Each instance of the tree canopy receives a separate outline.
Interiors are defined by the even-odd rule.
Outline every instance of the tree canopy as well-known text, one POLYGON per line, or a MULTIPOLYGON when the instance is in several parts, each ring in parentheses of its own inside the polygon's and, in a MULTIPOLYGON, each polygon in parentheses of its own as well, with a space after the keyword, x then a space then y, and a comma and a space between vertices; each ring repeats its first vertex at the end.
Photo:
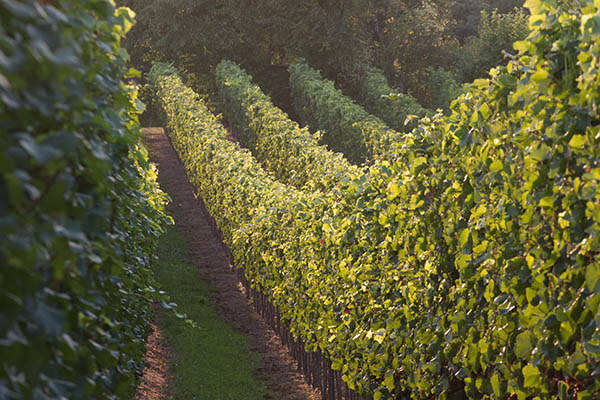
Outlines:
POLYGON ((213 93, 216 89, 212 78, 216 64, 225 57, 244 66, 271 92, 286 84, 285 69, 276 70, 272 66, 303 60, 322 71, 325 76, 336 81, 343 89, 352 90, 367 64, 381 68, 400 91, 411 92, 424 104, 432 105, 428 68, 444 68, 460 81, 484 75, 503 58, 502 50, 510 50, 513 41, 523 38, 526 33, 525 11, 513 9, 522 5, 522 0, 477 0, 473 2, 450 0, 226 0, 219 1, 196 0, 125 0, 121 2, 138 12, 138 23, 128 37, 126 43, 135 64, 148 71, 150 59, 172 62, 192 79, 192 85, 204 92, 213 93), (500 39, 489 35, 491 25, 504 36, 500 39), (481 59, 473 59, 474 48, 482 54, 481 59))

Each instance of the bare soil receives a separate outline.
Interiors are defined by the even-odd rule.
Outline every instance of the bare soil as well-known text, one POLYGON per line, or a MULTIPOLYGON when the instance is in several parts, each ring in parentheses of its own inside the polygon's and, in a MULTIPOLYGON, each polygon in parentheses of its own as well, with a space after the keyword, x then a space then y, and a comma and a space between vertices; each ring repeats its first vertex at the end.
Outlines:
MULTIPOLYGON (((168 365, 171 360, 171 352, 162 336, 160 331, 156 325, 152 325, 152 334, 149 335, 146 347, 146 353, 144 359, 146 363, 141 381, 132 400, 165 400, 173 398, 167 391, 169 378, 168 371, 168 365)), ((155 306, 155 313, 161 311, 155 306)))
MULTIPOLYGON (((169 214, 173 216, 177 228, 185 238, 189 257, 197 265, 200 279, 207 281, 215 287, 214 307, 223 320, 237 328, 248 337, 252 351, 259 355, 260 363, 255 372, 258 379, 264 382, 275 395, 277 399, 288 400, 316 400, 321 398, 321 394, 307 384, 295 361, 275 333, 254 310, 244 294, 244 290, 237 280, 221 244, 211 228, 206 209, 188 179, 184 168, 162 128, 146 128, 144 141, 149 153, 151 162, 157 165, 159 173, 158 177, 161 188, 171 196, 172 202, 168 208, 169 214)), ((160 336, 160 332, 156 331, 149 337, 147 360, 150 364, 143 378, 135 399, 165 399, 170 398, 167 391, 169 352, 160 336)))

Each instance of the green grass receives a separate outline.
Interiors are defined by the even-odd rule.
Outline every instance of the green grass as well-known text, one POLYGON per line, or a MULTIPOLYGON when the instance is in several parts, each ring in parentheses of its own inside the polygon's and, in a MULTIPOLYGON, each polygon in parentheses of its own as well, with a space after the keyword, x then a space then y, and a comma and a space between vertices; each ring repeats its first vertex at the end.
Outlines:
POLYGON ((247 338, 231 326, 223 322, 211 306, 210 299, 214 291, 210 285, 200 279, 197 269, 185 254, 185 240, 172 225, 160 239, 158 247, 158 259, 153 268, 157 281, 178 305, 177 310, 196 323, 196 328, 175 316, 170 312, 161 312, 158 325, 168 343, 173 354, 173 361, 169 367, 169 372, 172 378, 169 392, 179 400, 229 400, 273 399, 274 397, 267 389, 253 374, 258 359, 257 355, 250 352, 247 338))

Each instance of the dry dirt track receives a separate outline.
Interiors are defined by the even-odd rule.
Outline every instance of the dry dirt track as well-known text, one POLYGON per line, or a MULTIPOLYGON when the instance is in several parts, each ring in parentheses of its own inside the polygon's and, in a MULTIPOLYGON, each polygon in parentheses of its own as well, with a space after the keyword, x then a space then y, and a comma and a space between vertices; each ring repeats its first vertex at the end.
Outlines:
MULTIPOLYGON (((199 277, 211 283, 216 289, 216 296, 213 300, 215 308, 223 320, 237 328, 249 338, 251 350, 260 355, 261 363, 255 374, 281 400, 317 400, 321 396, 306 383, 295 362, 274 332, 259 316, 248 302, 243 292, 243 288, 237 281, 218 238, 213 234, 207 214, 200 198, 196 198, 194 189, 189 182, 184 168, 177 156, 162 128, 146 128, 144 142, 149 152, 150 160, 158 166, 160 187, 171 196, 172 202, 168 208, 169 214, 173 216, 176 226, 185 238, 190 259, 196 263, 199 271, 199 277)), ((169 357, 163 341, 157 339, 159 334, 156 330, 149 340, 149 348, 147 359, 150 362, 135 399, 167 399, 167 393, 157 393, 157 388, 167 386, 151 380, 167 380, 168 374, 164 366, 164 359, 169 357)))

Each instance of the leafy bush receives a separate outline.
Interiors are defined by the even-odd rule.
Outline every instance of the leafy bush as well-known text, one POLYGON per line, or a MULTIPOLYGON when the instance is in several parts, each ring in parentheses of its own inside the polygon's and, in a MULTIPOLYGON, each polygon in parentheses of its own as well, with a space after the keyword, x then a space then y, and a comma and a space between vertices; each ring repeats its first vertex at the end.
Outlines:
POLYGON ((315 129, 324 130, 323 141, 330 149, 341 152, 352 162, 357 164, 375 158, 383 157, 389 152, 392 143, 401 141, 403 135, 391 129, 378 118, 368 113, 360 106, 356 104, 335 87, 334 83, 321 77, 320 73, 305 64, 294 64, 289 66, 290 76, 290 82, 295 109, 304 123, 315 129))
POLYGON ((441 109, 448 111, 451 102, 459 96, 462 92, 460 85, 455 81, 451 73, 441 68, 428 68, 429 78, 429 95, 432 105, 436 109, 441 109))
POLYGON ((142 360, 151 316, 152 278, 148 268, 155 242, 165 218, 161 212, 166 196, 158 189, 155 171, 149 166, 146 151, 137 144, 140 137, 137 116, 142 106, 133 87, 124 83, 126 54, 119 48, 119 41, 134 21, 129 9, 116 9, 111 1, 89 1, 79 0, 44 2, 28 0, 0 2, 0 189, 0 342, 0 397, 4 399, 52 399, 129 398, 143 367, 142 360))
POLYGON ((422 107, 415 98, 408 94, 402 93, 396 94, 389 84, 382 70, 368 66, 359 84, 358 97, 358 102, 369 112, 380 118, 392 128, 398 131, 403 131, 410 130, 416 126, 416 119, 406 124, 406 119, 408 115, 414 115, 420 118, 426 116, 433 116, 432 112, 422 107), (393 99, 387 96, 394 93, 393 99))
POLYGON ((522 9, 515 8, 511 13, 501 14, 494 10, 490 13, 483 10, 478 28, 477 35, 469 38, 457 54, 457 78, 462 82, 471 82, 477 78, 485 77, 490 69, 504 62, 504 51, 510 52, 514 42, 525 38, 528 33, 526 12, 522 9))
MULTIPOLYGON (((478 27, 482 17, 482 11, 490 13, 497 9, 497 13, 506 14, 512 12, 516 8, 522 8, 524 0, 474 0, 467 2, 456 0, 452 0, 449 7, 453 20, 453 24, 449 33, 454 36, 462 43, 471 37, 477 36, 478 27)), ((526 26, 527 21, 524 21, 526 26)))
MULTIPOLYGON (((518 55, 505 66, 493 70, 489 80, 476 80, 451 107, 449 116, 437 115, 429 123, 426 119, 397 146, 394 161, 379 161, 346 188, 345 196, 315 195, 294 191, 267 178, 248 154, 223 140, 213 144, 195 125, 184 125, 174 134, 190 172, 210 201, 211 211, 224 226, 238 266, 277 305, 295 335, 302 337, 309 350, 322 349, 353 390, 376 398, 520 398, 596 399, 600 397, 600 326, 598 321, 600 298, 600 173, 599 76, 596 70, 600 56, 600 8, 590 0, 578 11, 556 8, 552 0, 529 0, 531 32, 526 40, 515 44, 518 55)), ((195 115, 185 106, 170 118, 185 120, 195 115)), ((166 81, 162 86, 165 91, 174 84, 166 81)))
MULTIPOLYGON (((452 29, 458 21, 452 14, 451 9, 455 3, 466 3, 462 0, 420 0, 406 2, 404 11, 386 17, 385 32, 382 43, 375 48, 374 64, 382 68, 394 86, 401 86, 403 92, 410 93, 424 107, 431 108, 430 99, 428 95, 428 68, 441 66, 449 69, 456 54, 460 47, 460 43, 452 29)), ((476 0, 466 2, 468 10, 474 9, 476 0)), ((399 2, 392 0, 385 1, 398 4, 399 2)))
POLYGON ((216 74, 217 82, 224 107, 224 113, 243 144, 250 149, 265 168, 285 183, 309 190, 315 189, 328 190, 350 180, 352 175, 357 175, 360 170, 352 165, 339 153, 334 153, 318 143, 319 131, 313 136, 307 128, 301 128, 280 109, 274 106, 269 97, 263 93, 258 85, 252 83, 249 75, 236 64, 229 61, 222 61, 217 67, 216 74))

